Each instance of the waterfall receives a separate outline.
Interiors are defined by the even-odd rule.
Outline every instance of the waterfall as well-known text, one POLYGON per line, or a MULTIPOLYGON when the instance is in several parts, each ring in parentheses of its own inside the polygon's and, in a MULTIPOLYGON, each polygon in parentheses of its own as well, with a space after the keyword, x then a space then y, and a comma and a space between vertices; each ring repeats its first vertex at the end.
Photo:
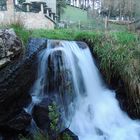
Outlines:
POLYGON ((139 121, 133 120, 130 119, 125 112, 120 109, 119 104, 115 96, 115 92, 110 90, 104 85, 102 81, 99 73, 94 61, 91 55, 89 48, 83 43, 78 44, 77 42, 73 41, 60 41, 48 40, 47 48, 39 53, 39 59, 38 77, 32 89, 32 93, 33 101, 32 105, 41 102, 42 98, 50 96, 59 104, 61 104, 63 112, 63 120, 66 126, 70 128, 71 131, 78 135, 79 140, 140 140, 140 125, 139 121))

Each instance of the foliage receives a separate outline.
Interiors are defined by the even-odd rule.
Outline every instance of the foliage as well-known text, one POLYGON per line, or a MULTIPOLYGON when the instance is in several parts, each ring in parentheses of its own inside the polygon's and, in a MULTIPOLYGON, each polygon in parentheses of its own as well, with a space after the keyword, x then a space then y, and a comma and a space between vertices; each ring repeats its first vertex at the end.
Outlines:
POLYGON ((137 59, 135 55, 136 55, 135 52, 137 52, 137 56, 139 55, 140 57, 140 47, 138 50, 139 44, 139 40, 137 35, 135 34, 123 32, 122 33, 116 32, 118 33, 111 33, 104 36, 102 36, 102 42, 93 48, 93 49, 96 53, 98 57, 101 61, 100 66, 101 68, 104 72, 108 79, 108 80, 116 74, 121 76, 124 80, 125 81, 132 81, 132 79, 137 83, 139 83, 140 78, 139 75, 140 69, 138 65, 139 61, 139 59, 137 59))
POLYGON ((102 11, 106 16, 113 17, 119 17, 121 19, 123 17, 128 18, 132 20, 132 19, 135 15, 135 10, 136 6, 135 8, 136 2, 138 0, 128 0, 130 1, 126 0, 102 0, 102 11))
POLYGON ((52 38, 57 39, 70 40, 74 40, 75 33, 76 34, 78 33, 72 30, 45 30, 41 29, 39 30, 33 30, 32 32, 32 36, 35 37, 39 37, 50 38, 51 39, 52 38))
POLYGON ((51 105, 47 108, 49 108, 49 116, 48 114, 50 121, 50 126, 51 130, 57 132, 58 131, 57 124, 58 126, 59 116, 57 106, 55 102, 53 102, 52 105, 51 105))
POLYGON ((21 38, 25 46, 26 42, 27 43, 30 36, 31 32, 29 29, 28 31, 19 23, 15 24, 11 24, 10 26, 7 27, 10 28, 14 28, 15 31, 18 37, 21 38))

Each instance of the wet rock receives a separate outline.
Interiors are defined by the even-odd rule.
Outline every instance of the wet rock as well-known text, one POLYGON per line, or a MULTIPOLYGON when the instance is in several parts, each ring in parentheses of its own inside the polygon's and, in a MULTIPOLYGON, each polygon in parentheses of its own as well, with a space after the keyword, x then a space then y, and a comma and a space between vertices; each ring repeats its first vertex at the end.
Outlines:
POLYGON ((76 42, 79 47, 79 48, 84 49, 88 48, 88 46, 85 42, 79 41, 76 42))
POLYGON ((7 122, 7 127, 8 127, 17 131, 21 131, 24 130, 30 125, 31 121, 31 116, 27 113, 24 111, 22 111, 22 112, 13 117, 12 119, 7 122))
POLYGON ((72 131, 67 128, 68 129, 66 129, 59 134, 57 139, 64 140, 68 139, 71 140, 79 140, 78 136, 73 133, 72 131))
POLYGON ((48 98, 44 98, 41 103, 40 103, 37 105, 35 105, 32 111, 32 116, 36 124, 41 130, 44 134, 48 134, 51 139, 53 139, 60 131, 64 129, 64 125, 62 124, 61 117, 61 113, 58 111, 60 111, 58 105, 56 105, 56 103, 52 100, 48 98))
POLYGON ((23 49, 21 40, 17 37, 13 29, 4 29, 0 30, 0 68, 4 67, 7 64, 11 61, 16 58, 22 53, 23 49))
POLYGON ((47 93, 51 94, 54 93, 60 96, 61 98, 62 102, 66 107, 73 100, 75 95, 74 94, 74 86, 72 80, 72 72, 71 72, 69 67, 66 62, 66 55, 63 51, 60 50, 52 52, 48 59, 48 67, 46 73, 48 73, 47 81, 46 81, 44 90, 48 92, 47 93))
POLYGON ((23 108, 27 107, 31 102, 30 88, 31 88, 36 78, 36 75, 38 66, 37 55, 39 51, 46 47, 46 39, 40 39, 42 40, 36 39, 31 39, 29 42, 28 48, 24 55, 21 57, 12 58, 11 62, 0 70, 0 127, 0 133, 1 133, 7 137, 6 135, 10 133, 10 134, 7 139, 14 137, 15 135, 14 133, 22 130, 23 132, 24 130, 21 129, 26 129, 30 122, 30 117, 27 113, 23 112, 23 108))
POLYGON ((44 131, 49 130, 50 123, 49 114, 49 108, 48 107, 52 102, 50 99, 46 98, 42 100, 42 102, 37 105, 34 106, 32 113, 33 118, 39 128, 44 131))
POLYGON ((51 42, 50 46, 53 48, 60 47, 61 46, 62 48, 62 45, 60 41, 61 40, 53 40, 55 41, 51 42))
POLYGON ((28 135, 26 134, 30 133, 25 130, 30 126, 31 120, 31 116, 23 110, 20 112, 16 112, 15 115, 11 116, 11 118, 8 118, 6 122, 6 119, 5 122, 1 123, 0 124, 0 130, 2 137, 3 140, 19 140, 18 137, 19 134, 24 135, 28 135))
POLYGON ((28 45, 26 51, 25 57, 27 58, 28 57, 29 58, 33 56, 34 55, 35 55, 40 51, 47 47, 46 45, 47 43, 47 39, 43 38, 30 38, 29 43, 28 41, 28 45))

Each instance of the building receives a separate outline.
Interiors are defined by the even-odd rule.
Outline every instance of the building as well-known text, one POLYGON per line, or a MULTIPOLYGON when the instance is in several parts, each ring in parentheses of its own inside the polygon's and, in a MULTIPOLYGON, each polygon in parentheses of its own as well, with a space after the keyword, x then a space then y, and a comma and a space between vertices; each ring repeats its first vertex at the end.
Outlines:
POLYGON ((90 0, 68 0, 67 2, 72 6, 82 8, 86 8, 90 6, 91 2, 90 0))
POLYGON ((91 0, 67 0, 67 3, 72 6, 79 8, 88 9, 88 8, 95 9, 99 9, 101 6, 101 0, 93 0, 95 1, 91 0))
POLYGON ((45 28, 46 29, 53 29, 55 26, 57 18, 56 11, 56 0, 26 0, 23 4, 19 4, 17 0, 7 0, 6 3, 6 8, 3 8, 3 5, 1 9, 6 9, 0 11, 0 24, 4 24, 3 25, 7 24, 18 23, 23 24, 26 28, 31 29, 45 28))

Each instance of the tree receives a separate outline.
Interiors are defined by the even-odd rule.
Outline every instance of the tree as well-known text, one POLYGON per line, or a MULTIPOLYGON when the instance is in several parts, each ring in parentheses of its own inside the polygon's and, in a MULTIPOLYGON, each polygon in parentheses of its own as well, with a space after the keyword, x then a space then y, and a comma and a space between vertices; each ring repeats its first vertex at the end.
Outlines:
POLYGON ((66 8, 66 0, 56 0, 56 12, 59 17, 58 19, 60 22, 61 16, 61 15, 64 11, 64 8, 66 8))
POLYGON ((108 17, 119 17, 120 19, 125 18, 133 19, 135 14, 135 5, 137 0, 101 0, 102 6, 102 12, 106 12, 108 17))

